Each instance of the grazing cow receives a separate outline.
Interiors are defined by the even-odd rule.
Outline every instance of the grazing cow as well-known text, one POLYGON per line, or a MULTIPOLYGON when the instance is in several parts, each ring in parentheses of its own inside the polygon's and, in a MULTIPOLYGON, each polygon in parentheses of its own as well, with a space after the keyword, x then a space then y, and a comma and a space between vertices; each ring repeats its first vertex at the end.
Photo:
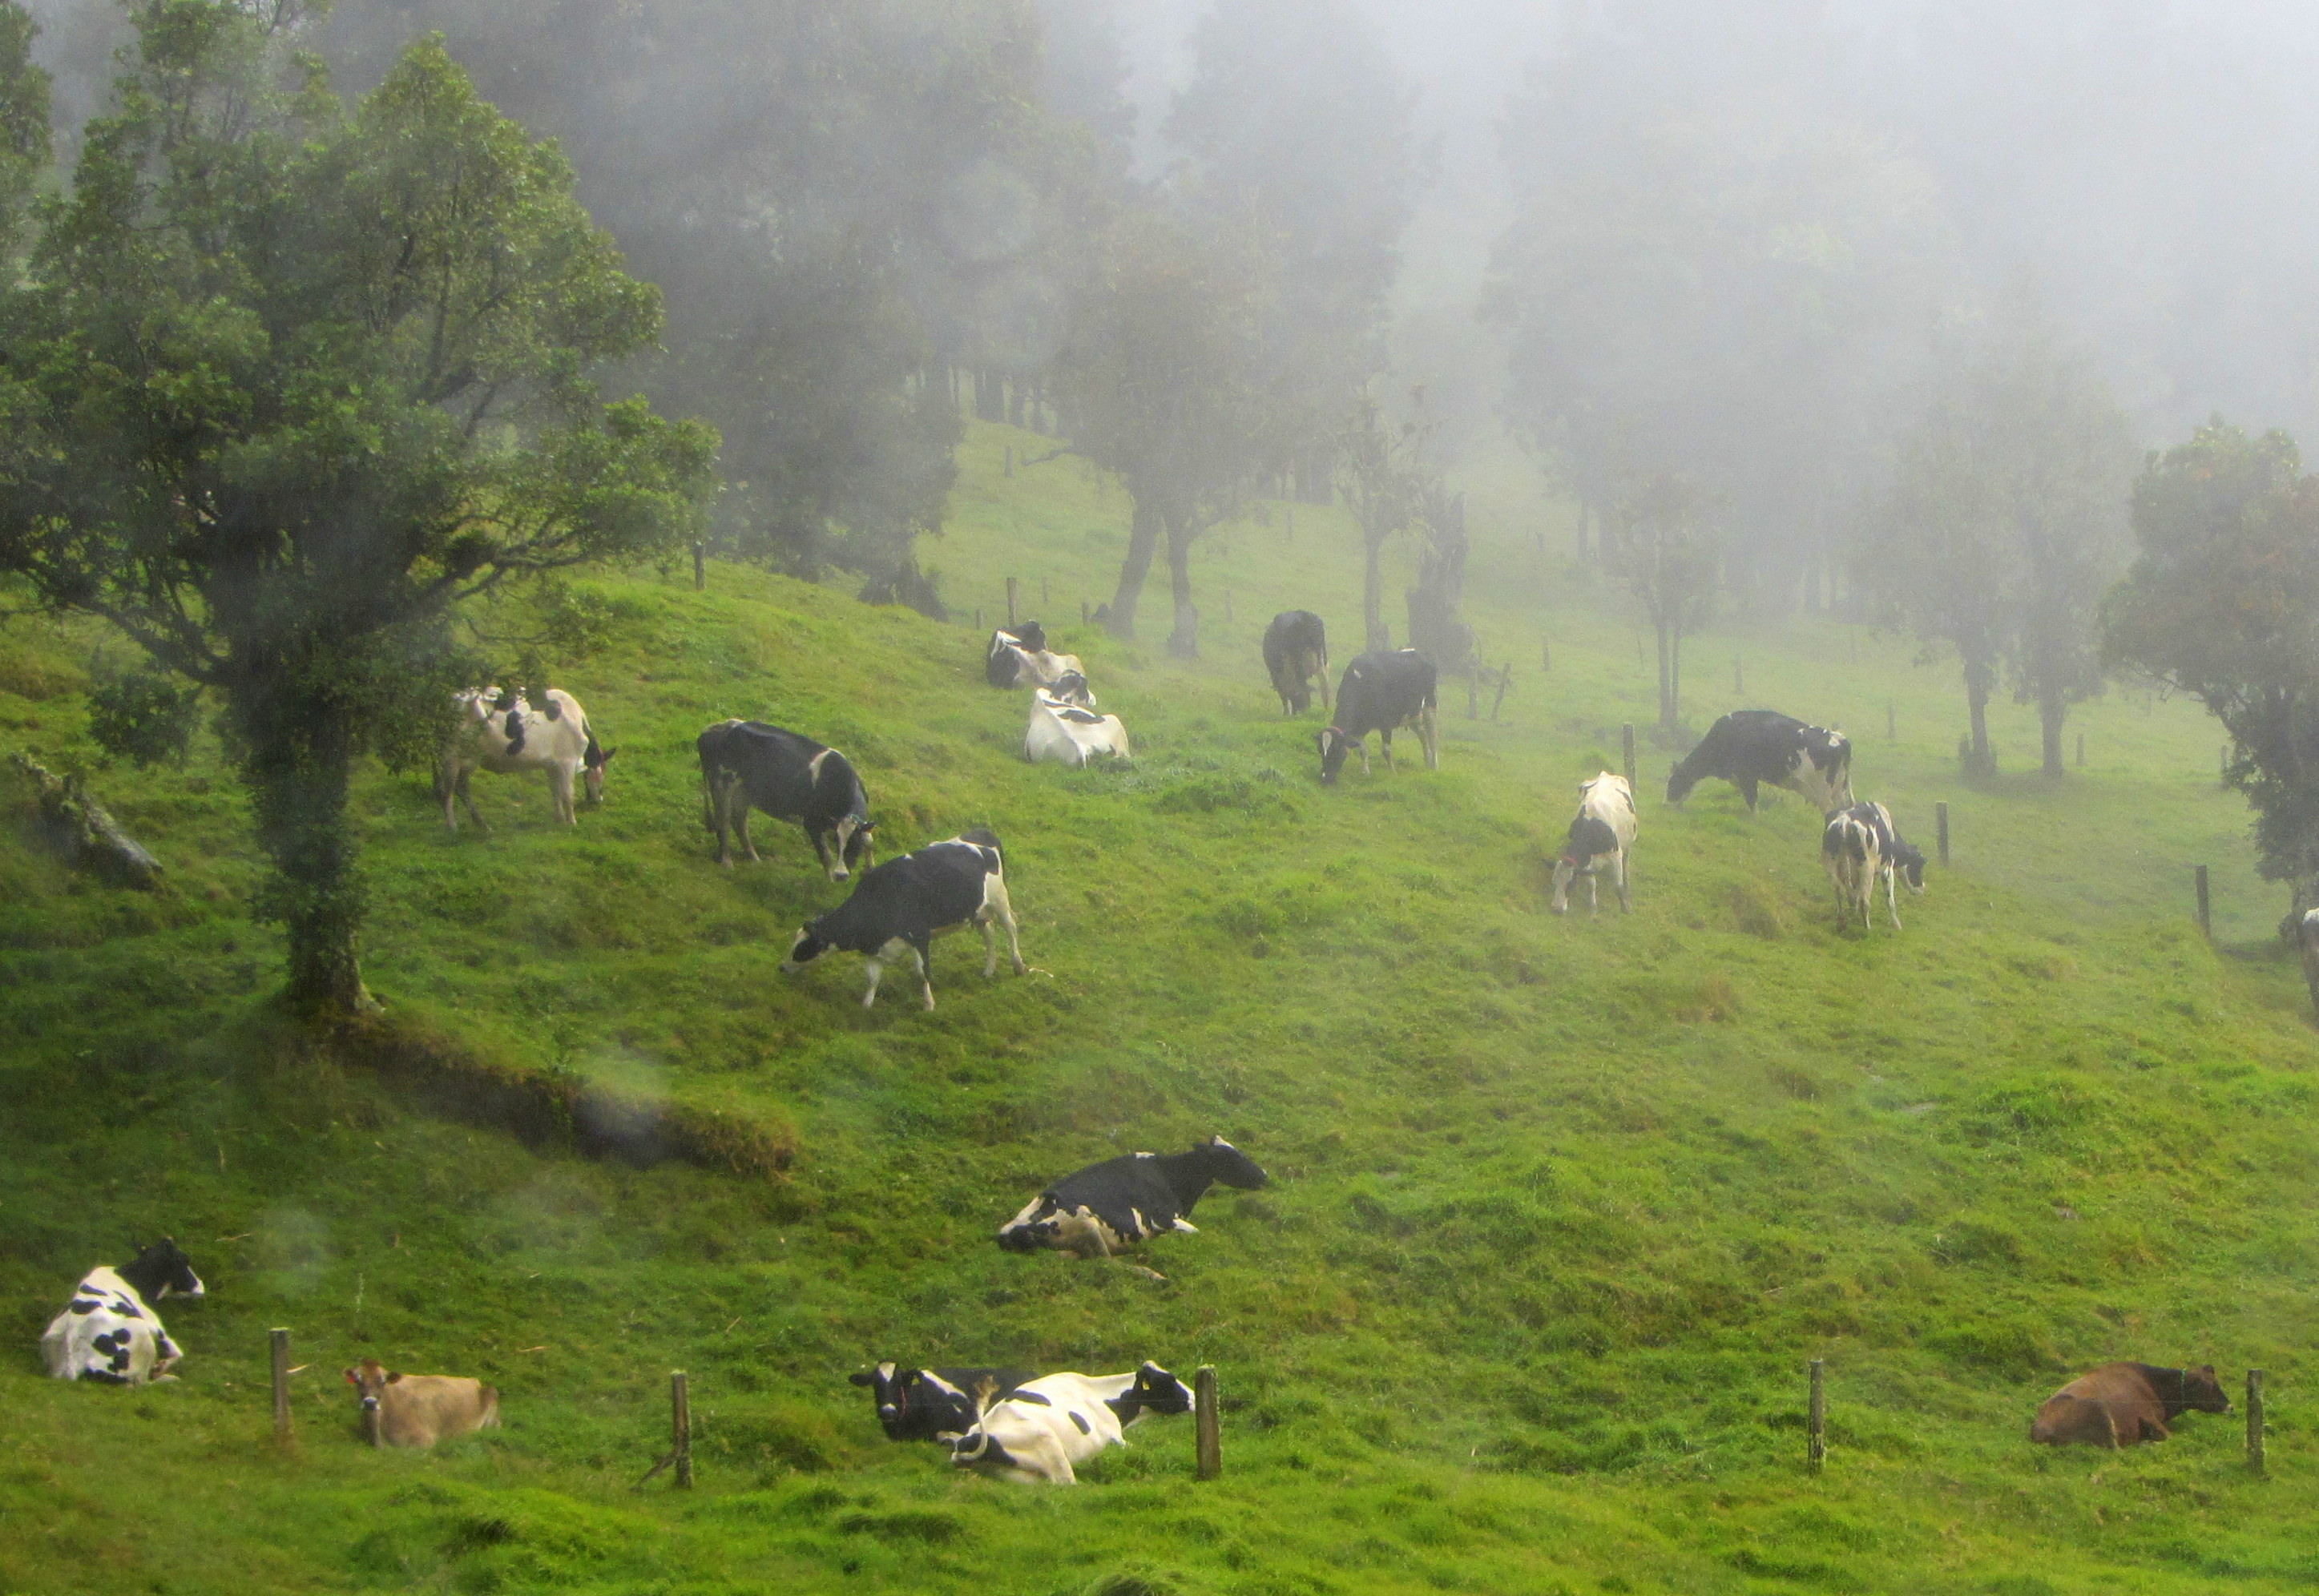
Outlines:
POLYGON ((1590 914, 1598 912, 1597 875, 1606 861, 1611 868, 1623 914, 1630 908, 1628 861, 1638 830, 1631 789, 1624 777, 1606 771, 1580 785, 1581 803, 1569 828, 1566 845, 1554 870, 1551 911, 1557 914, 1567 913, 1567 888, 1576 876, 1584 875, 1589 888, 1590 914))
POLYGON ((344 1370, 346 1380, 358 1391, 365 1435, 374 1446, 424 1448, 482 1428, 500 1426, 497 1389, 470 1377, 411 1375, 386 1371, 375 1359, 365 1358, 356 1366, 344 1370))
POLYGON ((1738 787, 1751 813, 1756 810, 1760 783, 1797 791, 1824 814, 1853 804, 1850 782, 1851 744, 1842 733, 1814 726, 1769 710, 1740 710, 1720 717, 1700 744, 1672 771, 1666 790, 1666 802, 1681 805, 1701 780, 1718 776, 1738 787))
POLYGON ((1365 652, 1348 667, 1338 690, 1331 725, 1318 735, 1323 783, 1334 784, 1349 752, 1359 750, 1365 776, 1369 771, 1367 735, 1373 730, 1381 733, 1385 762, 1393 769, 1392 738, 1394 731, 1406 724, 1419 732, 1429 770, 1438 769, 1438 733, 1436 713, 1436 670, 1432 662, 1416 650, 1365 652))
POLYGON ((1263 657, 1286 717, 1300 717, 1309 709, 1313 682, 1317 680, 1324 709, 1331 705, 1328 677, 1329 663, 1324 623, 1320 617, 1307 610, 1289 610, 1277 615, 1268 627, 1262 641, 1263 657))
POLYGON ((880 1362, 871 1370, 851 1375, 850 1384, 871 1388, 880 1423, 889 1441, 932 1440, 969 1432, 979 1420, 980 1405, 975 1393, 986 1380, 996 1396, 1007 1396, 1033 1377, 1029 1370, 1001 1367, 901 1368, 892 1362, 880 1362))
POLYGON ((718 837, 718 864, 730 867, 733 835, 752 863, 760 858, 749 837, 748 820, 752 808, 800 825, 813 843, 829 880, 841 881, 873 861, 873 830, 865 788, 844 755, 799 734, 764 723, 735 719, 707 727, 697 741, 704 793, 704 822, 718 837))
POLYGON ((1024 758, 1033 762, 1058 762, 1079 768, 1098 756, 1132 758, 1132 750, 1122 721, 1116 714, 1105 715, 1072 704, 1044 690, 1034 690, 1024 745, 1024 758))
POLYGON ((832 949, 863 954, 870 978, 862 1006, 873 1006, 885 962, 914 956, 926 1009, 935 1007, 930 978, 931 939, 972 924, 981 929, 986 946, 986 979, 996 976, 995 926, 1006 930, 1015 972, 1027 975, 1004 878, 1003 852, 997 837, 987 829, 978 829, 878 865, 864 874, 845 903, 801 927, 781 969, 793 974, 832 949))
POLYGON ((1132 1374, 1111 1376, 1058 1374, 1032 1381, 988 1406, 971 1429, 952 1440, 953 1464, 1025 1483, 1077 1483, 1074 1465, 1083 1464, 1112 1445, 1125 1446, 1124 1429, 1150 1413, 1178 1414, 1192 1411, 1194 1395, 1173 1374, 1147 1360, 1132 1374))
POLYGON ((1050 653, 1043 629, 1038 621, 1031 619, 1010 629, 994 630, 986 655, 986 678, 993 687, 1008 688, 1022 686, 1054 688, 1066 674, 1079 673, 1084 678, 1079 659, 1076 655, 1050 653))
POLYGON ((1865 933, 1871 926, 1873 888, 1881 877, 1887 888, 1888 908, 1895 932, 1901 928, 1897 911, 1897 881, 1904 878, 1913 894, 1924 892, 1925 854, 1898 836, 1889 810, 1881 803, 1863 802, 1829 814, 1825 824, 1821 849, 1823 862, 1834 886, 1840 929, 1847 924, 1856 910, 1865 933))
POLYGON ((2297 946, 2307 987, 2315 1012, 2319 1012, 2319 907, 2307 910, 2296 924, 2297 946))
POLYGON ((592 807, 601 803, 606 768, 617 751, 599 745, 584 710, 574 698, 558 688, 546 690, 545 711, 535 711, 525 699, 511 690, 487 688, 458 693, 458 723, 438 762, 436 794, 443 806, 447 826, 456 834, 455 799, 463 802, 478 830, 489 830, 471 795, 469 779, 477 769, 504 775, 543 770, 547 773, 556 819, 575 825, 574 776, 583 777, 587 802, 592 807))
MULTIPOLYGON (((1180 1154, 1132 1153, 1085 1168, 1042 1192, 997 1231, 997 1243, 1007 1251, 1061 1250, 1084 1258, 1109 1258, 1169 1231, 1196 1232, 1187 1217, 1211 1185, 1218 1182, 1242 1190, 1262 1189, 1269 1183, 1268 1174, 1232 1144, 1214 1136, 1180 1154)), ((1152 1279, 1165 1278, 1143 1268, 1152 1279)))
POLYGON ((152 1305, 171 1294, 190 1297, 204 1296, 204 1286, 172 1238, 144 1248, 133 1262, 119 1268, 103 1265, 91 1270, 45 1331, 40 1343, 47 1371, 55 1378, 134 1385, 177 1378, 169 1371, 183 1351, 167 1335, 152 1305))
POLYGON ((2073 1381, 2041 1405, 2029 1435, 2033 1442, 2055 1445, 2085 1444, 2112 1448, 2170 1438, 2170 1425, 2186 1411, 2228 1414, 2232 1408, 2211 1364, 2193 1369, 2163 1368, 2139 1363, 2117 1362, 2098 1366, 2073 1381))

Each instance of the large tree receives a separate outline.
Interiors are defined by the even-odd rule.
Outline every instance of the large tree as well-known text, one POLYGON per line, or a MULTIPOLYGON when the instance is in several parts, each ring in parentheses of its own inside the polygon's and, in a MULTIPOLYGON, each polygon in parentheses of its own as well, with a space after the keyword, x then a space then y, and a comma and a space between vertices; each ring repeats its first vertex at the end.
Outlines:
POLYGON ((1267 282, 1260 254, 1243 239, 1205 237, 1155 204, 1123 211, 1105 240, 1094 281, 1087 287, 1053 368, 1065 427, 1077 451, 1118 475, 1134 503, 1130 541, 1107 624, 1117 636, 1133 638, 1141 591, 1156 551, 1166 545, 1175 612, 1169 649, 1182 657, 1197 653, 1197 611, 1193 600, 1188 555, 1200 536, 1238 509, 1257 473, 1277 463, 1278 413, 1263 385, 1259 327, 1267 282))
POLYGON ((1971 762, 1982 773, 1993 770, 1985 709, 2003 674, 2009 673, 2017 697, 2040 711, 2043 771, 2062 775, 2063 728, 2069 708, 2101 689, 2097 610, 2103 591, 2126 561, 2126 497, 2139 457, 2126 419, 2088 359, 2030 318, 2010 317, 1947 383, 1901 445, 1890 493, 1872 525, 1858 566, 1863 583, 1920 636, 1953 646, 1962 663, 1968 705, 1971 762))
POLYGON ((260 907, 287 929, 289 998, 306 1012, 339 1014, 367 1005, 356 951, 364 897, 346 806, 352 762, 364 749, 409 753, 429 742, 459 671, 447 619, 459 601, 520 576, 657 547, 688 526, 711 472, 714 434, 656 419, 640 400, 605 404, 588 368, 651 347, 660 306, 574 199, 565 160, 483 102, 438 41, 416 44, 350 114, 295 47, 307 17, 294 0, 148 0, 112 111, 88 128, 69 199, 50 209, 23 279, 0 291, 0 568, 21 573, 49 605, 102 615, 142 645, 158 669, 213 694, 273 870, 260 907))
POLYGON ((2111 663, 2145 672, 2203 702, 2233 738, 2227 777, 2252 803, 2260 873, 2292 886, 2294 915, 2319 902, 2319 478, 2304 475, 2294 442, 2281 432, 2252 437, 2216 419, 2150 465, 2133 488, 2132 522, 2140 556, 2105 602, 2104 641, 2111 663))
POLYGON ((1714 505, 1696 485, 1674 473, 1658 473, 1638 486, 1613 506, 1605 522, 1606 559, 1637 600, 1655 633, 1659 698, 1658 730, 1670 740, 1680 733, 1681 646, 1685 637, 1696 633, 1712 615, 1722 549, 1714 524, 1714 505))

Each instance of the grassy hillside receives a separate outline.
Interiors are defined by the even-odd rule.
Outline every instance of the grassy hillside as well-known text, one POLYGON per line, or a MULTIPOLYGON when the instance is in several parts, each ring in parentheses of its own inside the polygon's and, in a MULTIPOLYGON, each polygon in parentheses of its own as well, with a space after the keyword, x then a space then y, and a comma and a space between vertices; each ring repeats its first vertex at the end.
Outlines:
MULTIPOLYGON (((1559 560, 1565 533, 1514 486, 1479 491, 1473 619, 1517 680, 1495 724, 1446 705, 1442 764, 1316 786, 1310 722, 1282 723, 1254 655, 1275 609, 1313 607, 1353 653, 1358 571, 1342 523, 1307 506, 1217 535, 1198 559, 1205 659, 1187 663, 1078 627, 1078 602, 1105 598, 1125 531, 1124 499, 1031 435, 977 428, 949 534, 925 552, 960 609, 998 611, 1011 573, 1136 737, 1134 766, 1076 773, 1020 764, 1021 703, 982 685, 973 633, 740 569, 596 580, 602 645, 561 672, 618 752, 606 808, 554 828, 544 789, 479 777, 493 834, 445 835, 423 777, 372 772, 359 791, 374 898, 367 971, 401 1025, 456 1041, 483 1062, 758 1125, 796 1148, 780 1176, 593 1161, 436 1116, 280 1032, 263 1008, 276 944, 240 910, 252 867, 238 796, 207 750, 185 774, 100 773, 98 790, 171 867, 173 892, 152 899, 77 881, 10 833, 0 843, 0 1025, 8 1029, 0 1171, 0 1589, 1114 1591, 2288 1591, 2319 1577, 2312 1366, 2314 1033, 2200 715, 2116 694, 2087 710, 2084 771, 1960 783, 1953 676, 1898 641, 1827 623, 1701 642, 1689 717, 1764 702, 1852 730, 1859 786, 1929 846, 1933 802, 1951 804, 1956 853, 1897 937, 1834 931, 1809 809, 1784 798, 1751 817, 1719 783, 1676 812, 1655 801, 1669 753, 1648 746, 1633 915, 1546 915, 1546 874, 1575 789, 1654 701, 1620 600, 1559 560), (798 922, 837 900, 794 831, 767 826, 769 862, 722 873, 700 827, 691 737, 727 714, 799 726, 845 749, 870 782, 884 853, 988 823, 1006 839, 1026 954, 1042 974, 981 982, 978 941, 938 945, 934 1014, 889 995, 865 1015, 858 961, 776 972, 798 922), (1222 1371, 1228 1475, 1195 1483, 1187 1420, 1153 1420, 1069 1492, 953 1477, 934 1449, 889 1447, 844 1375, 874 1357, 1222 1371), (997 1252, 990 1232, 1044 1181, 1098 1158, 1216 1132, 1257 1155, 1275 1189, 1215 1195, 1151 1260, 1171 1278, 997 1252), (2271 1479, 2245 1476, 2236 1419, 2188 1418, 2172 1442, 2110 1458, 2028 1447, 2027 1417, 2071 1366, 2114 1357, 2271 1371, 2271 1479), (132 1394, 45 1382, 32 1348, 78 1271, 163 1230, 185 1242, 212 1294, 167 1315, 189 1352, 179 1384, 132 1394), (506 1429, 420 1459, 362 1449, 337 1369, 363 1354, 501 1384, 506 1429), (693 1374, 702 1486, 629 1491, 660 1448, 670 1368, 693 1374), (294 1329, 302 1444, 289 1459, 265 1442, 264 1330, 294 1329), (1833 1453, 1822 1479, 1801 1473, 1803 1363, 1828 1360, 1833 1453), (2214 868, 2216 940, 2189 921, 2192 862, 2214 868)), ((0 744, 77 761, 91 636, 19 623, 0 637, 0 744)), ((2032 766, 2035 722, 2007 706, 1999 758, 2032 766)))

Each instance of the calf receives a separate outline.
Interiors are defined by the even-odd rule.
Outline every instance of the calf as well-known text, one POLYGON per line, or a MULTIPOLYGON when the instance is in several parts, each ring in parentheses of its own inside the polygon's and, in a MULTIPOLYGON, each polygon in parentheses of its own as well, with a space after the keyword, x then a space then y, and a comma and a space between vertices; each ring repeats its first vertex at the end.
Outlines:
POLYGON ((1180 1414, 1193 1409, 1194 1394, 1173 1375, 1147 1359, 1133 1374, 1111 1376, 1060 1374, 1033 1380, 988 1406, 970 1429, 952 1440, 952 1463, 1024 1483, 1077 1483, 1075 1466, 1113 1446, 1126 1446, 1123 1431, 1149 1413, 1180 1414))
POLYGON ((2195 1369, 2162 1368, 2138 1363, 2118 1362, 2101 1366, 2071 1382, 2041 1405, 2029 1435, 2033 1442, 2055 1445, 2085 1444, 2112 1448, 2170 1438, 2171 1423, 2186 1410, 2226 1414, 2232 1410, 2211 1364, 2195 1369))
POLYGON ((973 924, 981 929, 986 946, 986 979, 996 975, 995 926, 1006 930, 1015 972, 1027 975, 1005 884, 1003 853, 997 837, 982 828, 880 864, 864 873, 846 903, 803 925, 781 969, 793 974, 832 949, 863 954, 870 978, 862 1006, 873 1006, 885 962, 914 956, 926 1009, 935 1007, 930 978, 931 939, 973 924))
POLYGON ((1590 915, 1598 912, 1597 875, 1606 861, 1611 868, 1623 914, 1630 909, 1627 861, 1638 830, 1631 789, 1623 776, 1604 771, 1580 785, 1581 803, 1570 826, 1566 848, 1554 868, 1552 913, 1567 913, 1567 888, 1575 876, 1584 875, 1589 888, 1590 915))
POLYGON ((970 1431, 980 1415, 975 1393, 987 1380, 997 1396, 1007 1396, 1033 1377, 1029 1370, 998 1367, 901 1368, 892 1362, 880 1362, 871 1370, 851 1375, 849 1383, 871 1389, 880 1425, 889 1441, 934 1440, 970 1431))
POLYGON ((1318 735, 1323 783, 1334 784, 1349 752, 1358 749, 1365 775, 1370 771, 1366 737, 1370 731, 1381 732, 1385 763, 1393 769, 1392 738, 1394 731, 1406 724, 1419 732, 1429 770, 1438 769, 1435 665, 1416 650, 1365 652, 1348 666, 1338 690, 1331 725, 1318 735))
POLYGON ((188 1297, 203 1297, 204 1286, 172 1238, 145 1247, 132 1263, 117 1268, 104 1265, 90 1270, 41 1337, 41 1347, 47 1371, 55 1378, 134 1385, 177 1378, 169 1371, 183 1351, 168 1336, 152 1305, 173 1293, 188 1297))
POLYGON ((752 863, 760 858, 747 834, 751 809, 799 825, 813 843, 829 880, 842 881, 873 861, 874 846, 866 789, 844 755, 801 735, 764 723, 734 719, 708 727, 696 740, 704 790, 704 822, 718 839, 718 864, 730 868, 733 835, 752 863))
POLYGON ((346 1379, 359 1393, 365 1437, 375 1447, 426 1447, 482 1428, 500 1426, 497 1389, 469 1377, 410 1375, 384 1370, 374 1359, 367 1359, 344 1371, 346 1379))
POLYGON ((1757 809, 1759 785, 1768 784, 1798 792, 1824 814, 1853 804, 1849 776, 1852 746, 1843 734, 1807 724, 1769 710, 1740 710, 1721 717, 1697 746, 1672 770, 1666 790, 1666 801, 1680 806, 1701 780, 1718 776, 1738 787, 1751 813, 1757 809))
POLYGON ((489 830, 469 790, 471 775, 479 770, 495 773, 546 772, 556 820, 575 825, 574 779, 584 780, 586 800, 591 807, 601 803, 607 767, 617 751, 600 746, 584 709, 573 696, 558 688, 546 690, 544 709, 537 710, 513 690, 485 687, 456 694, 457 723, 438 760, 436 789, 448 829, 456 833, 456 803, 463 803, 478 830, 489 830))
POLYGON ((1895 932, 1902 928, 1897 912, 1897 879, 1905 878, 1913 894, 1924 891, 1925 855, 1897 835, 1889 809, 1880 803, 1863 801, 1827 816, 1821 845, 1822 861, 1834 886, 1840 929, 1848 924, 1854 911, 1859 913, 1864 932, 1871 927, 1873 888, 1881 877, 1887 888, 1888 908, 1895 932))
MULTIPOLYGON (((1043 1191, 997 1231, 998 1245, 1009 1251, 1026 1252, 1045 1249, 1073 1253, 1081 1258, 1111 1257, 1169 1231, 1196 1232, 1187 1217, 1211 1185, 1218 1182, 1243 1190, 1261 1189, 1269 1183, 1266 1172, 1221 1137, 1212 1137, 1180 1154, 1132 1153, 1085 1168, 1043 1191)), ((1144 1269, 1154 1279, 1165 1278, 1144 1269)))
POLYGON ((1068 674, 1083 674, 1078 656, 1049 652, 1043 629, 1038 621, 1030 619, 1009 629, 994 630, 986 655, 986 677, 991 686, 1004 688, 1024 686, 1053 688, 1068 674))
POLYGON ((1044 690, 1034 690, 1024 745, 1024 758, 1033 762, 1059 762, 1080 768, 1097 757, 1132 758, 1132 750, 1122 721, 1117 715, 1105 715, 1072 704, 1044 690))
POLYGON ((1286 717, 1299 717, 1309 709, 1313 682, 1317 680, 1324 709, 1331 706, 1328 676, 1329 662, 1324 622, 1317 615, 1306 610, 1289 610, 1275 616, 1262 640, 1263 657, 1286 717))

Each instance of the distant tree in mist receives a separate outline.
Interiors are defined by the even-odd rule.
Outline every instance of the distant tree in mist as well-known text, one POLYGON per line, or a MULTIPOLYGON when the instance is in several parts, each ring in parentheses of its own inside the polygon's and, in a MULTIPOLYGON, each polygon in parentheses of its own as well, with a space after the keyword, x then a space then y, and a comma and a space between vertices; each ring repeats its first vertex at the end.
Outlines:
POLYGON ((1193 75, 1174 103, 1164 131, 1185 161, 1169 183, 1185 212, 1216 229, 1262 233, 1274 260, 1276 289, 1260 327, 1268 383, 1297 465, 1301 490, 1327 491, 1331 448, 1368 378, 1383 367, 1386 303, 1422 170, 1412 130, 1414 88, 1385 52, 1369 21, 1351 0, 1216 0, 1193 33, 1193 75))
POLYGON ((1658 728, 1668 739, 1679 735, 1683 641, 1701 629, 1713 615, 1722 546, 1714 526, 1714 503, 1699 487, 1673 473, 1661 473, 1645 480, 1612 506, 1605 524, 1607 564, 1635 597, 1654 632, 1658 686, 1658 728))
POLYGON ((1169 649, 1182 657, 1197 654, 1197 612, 1193 600, 1188 555, 1199 537, 1241 507, 1256 475, 1277 463, 1277 412, 1264 380, 1259 328, 1268 281, 1262 255, 1249 241, 1216 238, 1154 205, 1122 212, 1102 242, 1096 274, 1082 293, 1066 337, 1050 368, 1072 448, 1118 476, 1134 503, 1130 544, 1107 620, 1114 634, 1134 638, 1141 597, 1154 554, 1165 544, 1175 612, 1169 649))
POLYGON ((0 280, 13 273, 26 217, 26 206, 49 164, 50 149, 50 84, 49 75, 30 59, 37 31, 30 14, 14 0, 0 0, 0 280))
POLYGON ((1366 649, 1381 650, 1392 647, 1390 630, 1383 617, 1382 550, 1389 538, 1420 523, 1430 491, 1438 487, 1438 476, 1424 455, 1435 425, 1423 412, 1421 392, 1412 394, 1412 413, 1396 419, 1389 416, 1373 395, 1365 392, 1357 398, 1331 444, 1338 487, 1361 536, 1364 562, 1363 609, 1366 649))
POLYGON ((2247 795, 2256 815, 2255 836, 2261 874, 2293 888, 2290 924, 2319 901, 2319 477, 2304 475, 2293 440, 2279 431, 2251 437, 2217 418, 2148 466, 2132 489, 2132 527, 2140 555, 2105 602, 2103 637, 2107 660, 2200 699, 2233 738, 2226 780, 2247 795))
POLYGON ((1777 90, 1690 84, 1663 61, 1629 59, 1634 45, 1624 36, 1581 41, 1538 75, 1509 113, 1505 144, 1520 209, 1494 249, 1483 313, 1508 331, 1508 419, 1517 436, 1557 469, 1590 512, 1667 472, 1681 473, 1724 504, 1730 580, 1765 608, 1814 601, 1844 515, 1877 478, 1941 306, 1954 291, 1950 246, 1927 176, 1875 132, 1777 90))
POLYGON ((2017 699, 2039 708, 2044 772, 2063 774, 2062 737, 2068 709, 2101 689, 2098 609, 2103 592, 2126 561, 2126 500, 2139 456, 2125 417, 2086 356, 2062 346, 2048 329, 2019 322, 2005 330, 1947 384, 1900 445, 1890 491, 1872 523, 1856 564, 1859 581, 1918 636, 1954 647, 1963 666, 1970 724, 1970 763, 1983 774, 1993 770, 1985 709, 2002 676, 2009 673, 2017 699))
MULTIPOLYGON (((453 688, 475 683, 449 629, 455 606, 511 582, 597 559, 647 554, 686 532, 711 479, 714 433, 655 419, 641 400, 605 404, 587 372, 651 346, 661 307, 574 199, 564 158, 495 113, 437 44, 417 44, 349 113, 293 51, 306 16, 293 1, 175 0, 143 9, 111 112, 88 128, 68 198, 44 212, 22 274, 0 281, 0 564, 50 609, 101 616, 142 648, 147 666, 99 706, 98 726, 129 753, 167 753, 189 690, 209 694, 271 869, 258 908, 286 929, 289 999, 302 1010, 338 1016, 367 1006, 356 951, 365 900, 347 805, 351 762, 364 751, 422 762, 438 746, 453 688)), ((22 132, 26 99, 13 6, 0 3, 1 121, 22 132)))
POLYGON ((917 534, 939 530, 961 425, 951 376, 957 368, 1033 370, 1058 339, 1070 284, 1083 269, 1087 206, 1103 180, 1101 141, 1122 131, 1063 126, 1042 107, 1058 72, 1093 104, 1104 95, 1100 19, 1085 15, 1055 59, 1044 56, 1036 0, 342 0, 325 41, 356 73, 374 68, 420 32, 438 27, 487 93, 529 124, 558 136, 577 167, 582 198, 667 297, 666 353, 637 368, 657 400, 716 420, 726 439, 715 536, 726 548, 806 573, 834 564, 898 576, 917 534))

